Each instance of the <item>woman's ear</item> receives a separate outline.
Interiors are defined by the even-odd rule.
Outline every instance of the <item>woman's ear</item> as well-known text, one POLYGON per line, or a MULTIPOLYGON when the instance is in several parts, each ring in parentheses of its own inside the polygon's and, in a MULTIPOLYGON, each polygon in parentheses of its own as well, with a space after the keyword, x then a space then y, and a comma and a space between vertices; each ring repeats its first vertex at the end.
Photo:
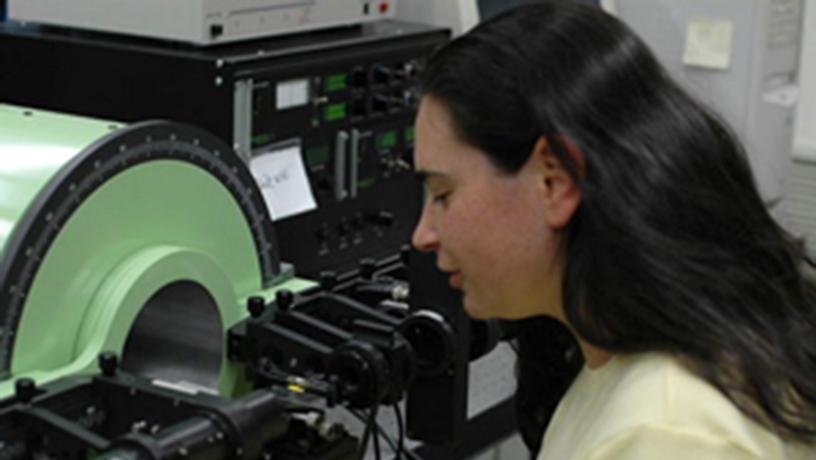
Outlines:
MULTIPOLYGON (((535 144, 526 166, 532 167, 536 174, 545 218, 548 225, 553 229, 561 229, 566 226, 579 206, 581 199, 581 191, 572 175, 553 152, 550 143, 546 137, 541 136, 535 144)), ((582 153, 575 144, 564 138, 556 140, 566 149, 577 169, 579 174, 583 174, 584 168, 584 161, 582 153)))

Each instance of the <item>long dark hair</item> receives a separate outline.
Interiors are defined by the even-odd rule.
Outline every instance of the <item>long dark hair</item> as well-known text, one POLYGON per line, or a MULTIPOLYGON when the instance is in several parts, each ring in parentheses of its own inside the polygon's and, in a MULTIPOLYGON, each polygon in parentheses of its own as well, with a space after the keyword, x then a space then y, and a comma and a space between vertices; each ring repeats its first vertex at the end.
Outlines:
POLYGON ((647 47, 624 24, 596 8, 570 1, 546 2, 510 10, 453 41, 431 58, 424 73, 424 92, 447 106, 460 139, 482 149, 497 168, 511 175, 525 163, 537 139, 543 135, 582 191, 582 201, 566 230, 564 308, 571 327, 586 341, 612 352, 664 351, 675 354, 688 368, 718 388, 747 416, 789 441, 813 442, 816 428, 816 288, 803 274, 806 256, 801 245, 774 221, 760 199, 745 153, 725 124, 685 93, 664 71, 647 47), (580 172, 561 141, 571 140, 584 155, 586 169, 580 172))

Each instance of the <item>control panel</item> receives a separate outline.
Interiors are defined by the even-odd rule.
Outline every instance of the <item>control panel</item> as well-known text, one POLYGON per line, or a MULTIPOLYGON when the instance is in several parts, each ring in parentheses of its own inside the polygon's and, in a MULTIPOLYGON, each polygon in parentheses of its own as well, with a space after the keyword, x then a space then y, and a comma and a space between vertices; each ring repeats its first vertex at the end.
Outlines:
POLYGON ((363 191, 410 168, 411 150, 413 143, 413 117, 419 99, 416 78, 422 63, 421 58, 415 57, 403 62, 356 65, 351 69, 339 67, 317 76, 283 80, 272 77, 253 80, 253 98, 252 149, 258 151, 282 139, 303 138, 303 155, 318 203, 325 205, 355 198, 363 191))
POLYGON ((318 210, 277 222, 283 260, 295 260, 300 273, 313 274, 328 266, 340 270, 353 266, 360 257, 385 256, 407 241, 421 205, 421 191, 412 174, 414 133, 413 122, 419 99, 418 77, 428 50, 406 50, 400 53, 387 53, 352 59, 341 57, 334 62, 326 62, 318 72, 308 65, 288 68, 285 72, 257 73, 252 77, 252 120, 251 155, 263 154, 276 145, 295 139, 300 143, 303 161, 318 210))
POLYGON ((421 206, 421 187, 412 174, 413 122, 418 102, 418 77, 428 56, 449 39, 449 30, 422 25, 385 20, 350 28, 321 31, 208 48, 186 47, 130 37, 109 36, 88 32, 22 28, 0 23, 0 100, 26 106, 128 122, 159 118, 193 124, 213 133, 228 143, 248 163, 285 145, 297 145, 315 206, 309 211, 282 217, 274 222, 282 260, 293 263, 300 275, 316 275, 323 270, 345 271, 365 257, 382 258, 397 252, 408 241, 421 206))

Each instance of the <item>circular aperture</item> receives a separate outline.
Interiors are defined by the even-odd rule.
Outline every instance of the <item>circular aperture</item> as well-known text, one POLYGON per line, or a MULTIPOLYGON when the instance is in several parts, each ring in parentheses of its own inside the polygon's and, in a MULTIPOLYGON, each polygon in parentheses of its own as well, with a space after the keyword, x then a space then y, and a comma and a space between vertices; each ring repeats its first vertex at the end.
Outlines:
POLYGON ((191 281, 179 281, 168 285, 156 292, 144 306, 138 315, 125 342, 121 366, 123 370, 152 379, 157 379, 167 382, 191 384, 217 391, 223 355, 223 326, 215 300, 203 286, 191 281))
POLYGON ((453 331, 441 315, 428 310, 420 310, 404 320, 399 328, 403 336, 412 346, 416 359, 416 370, 419 375, 427 377, 437 375, 445 371, 453 361, 455 350, 455 339, 453 331))

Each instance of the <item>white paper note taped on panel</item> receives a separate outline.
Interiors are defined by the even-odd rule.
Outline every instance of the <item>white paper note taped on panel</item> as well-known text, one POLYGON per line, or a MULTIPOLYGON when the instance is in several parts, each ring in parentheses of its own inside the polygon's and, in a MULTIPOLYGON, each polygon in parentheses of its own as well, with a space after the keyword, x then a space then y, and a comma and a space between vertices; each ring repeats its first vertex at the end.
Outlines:
POLYGON ((250 169, 262 193, 273 220, 277 220, 316 209, 316 203, 302 159, 300 145, 294 145, 282 149, 268 151, 254 157, 250 163, 250 169))

